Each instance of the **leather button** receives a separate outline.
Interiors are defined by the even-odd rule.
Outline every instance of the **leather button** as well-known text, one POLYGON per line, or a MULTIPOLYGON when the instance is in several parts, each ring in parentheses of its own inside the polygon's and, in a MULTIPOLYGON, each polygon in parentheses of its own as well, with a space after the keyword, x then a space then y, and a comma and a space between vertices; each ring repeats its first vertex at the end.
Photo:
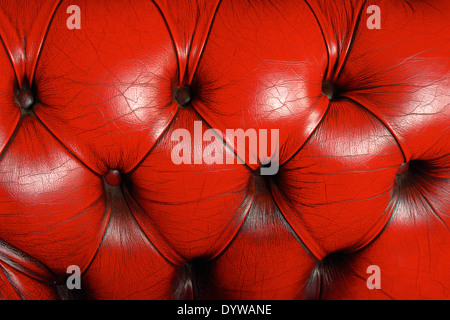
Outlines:
POLYGON ((183 107, 186 106, 192 101, 193 97, 192 89, 190 87, 184 86, 185 87, 181 87, 176 90, 174 97, 178 104, 183 107))
POLYGON ((29 88, 21 88, 17 93, 17 100, 19 105, 21 109, 30 110, 33 105, 35 101, 33 94, 29 88))
POLYGON ((322 83, 322 94, 327 96, 329 100, 332 100, 336 98, 339 94, 339 90, 337 86, 333 83, 326 81, 322 83))
POLYGON ((105 181, 111 186, 116 186, 120 184, 122 180, 121 175, 119 171, 111 168, 105 176, 105 181))
POLYGON ((404 174, 408 172, 409 170, 409 163, 407 162, 402 164, 401 164, 398 170, 396 175, 399 176, 404 174))

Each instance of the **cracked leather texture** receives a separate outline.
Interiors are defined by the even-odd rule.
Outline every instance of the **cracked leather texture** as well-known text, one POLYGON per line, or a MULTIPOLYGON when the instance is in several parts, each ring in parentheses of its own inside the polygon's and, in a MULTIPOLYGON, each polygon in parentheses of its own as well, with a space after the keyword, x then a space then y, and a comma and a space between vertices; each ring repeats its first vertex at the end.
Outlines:
MULTIPOLYGON (((450 299, 450 79, 450 3, 446 0, 413 1, 241 0, 50 1, 0 0, 0 299, 450 299), (279 130, 279 171, 274 175, 258 175, 261 162, 247 157, 240 162, 175 164, 170 156, 177 142, 170 138, 177 128, 193 133, 200 120, 202 132, 211 128, 223 133, 228 129, 279 130), (377 5, 381 10, 381 30, 366 27, 368 5, 377 5), (69 290, 65 284, 71 264, 81 269, 81 290, 69 290), (81 29, 69 29, 66 24, 70 4, 81 8, 81 29), (381 288, 370 290, 366 282, 371 264, 380 267, 381 288), (182 87, 186 88, 176 99, 176 89, 182 87)), ((227 136, 220 134, 191 148, 193 158, 212 146, 222 150, 222 156, 237 159, 237 149, 227 136)))

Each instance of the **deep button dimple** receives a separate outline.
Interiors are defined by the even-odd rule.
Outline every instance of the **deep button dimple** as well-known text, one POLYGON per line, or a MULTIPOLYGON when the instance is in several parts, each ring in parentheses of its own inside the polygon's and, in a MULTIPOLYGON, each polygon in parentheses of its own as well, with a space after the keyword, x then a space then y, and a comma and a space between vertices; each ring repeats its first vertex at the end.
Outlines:
POLYGON ((192 100, 193 98, 193 92, 190 86, 184 86, 179 88, 175 91, 175 93, 174 97, 178 104, 183 107, 187 106, 192 100))
POLYGON ((122 179, 121 174, 118 170, 114 169, 110 169, 105 176, 105 181, 111 186, 116 186, 120 184, 121 184, 122 179))
POLYGON ((337 96, 339 96, 340 91, 337 85, 334 83, 327 81, 326 81, 322 83, 322 94, 328 97, 329 101, 330 100, 336 99, 337 96))
POLYGON ((30 110, 34 103, 35 103, 35 99, 33 94, 30 88, 26 87, 19 89, 16 95, 17 101, 21 109, 28 110, 30 110))
POLYGON ((270 182, 273 177, 274 176, 266 175, 261 175, 260 168, 258 168, 252 172, 254 181, 255 191, 259 193, 260 194, 265 194, 269 192, 270 188, 270 182))
POLYGON ((406 163, 401 164, 398 170, 396 175, 399 176, 406 174, 409 170, 409 162, 404 162, 406 163))
POLYGON ((332 291, 334 287, 343 286, 348 274, 352 274, 354 272, 351 266, 354 261, 355 255, 341 251, 337 251, 330 253, 317 263, 311 273, 306 287, 307 295, 306 299, 312 300, 313 299, 320 299, 322 292, 326 293, 332 291))
POLYGON ((173 298, 179 300, 206 299, 209 297, 208 290, 208 285, 210 282, 211 272, 209 260, 205 257, 196 257, 180 266, 178 278, 178 288, 176 288, 173 298))

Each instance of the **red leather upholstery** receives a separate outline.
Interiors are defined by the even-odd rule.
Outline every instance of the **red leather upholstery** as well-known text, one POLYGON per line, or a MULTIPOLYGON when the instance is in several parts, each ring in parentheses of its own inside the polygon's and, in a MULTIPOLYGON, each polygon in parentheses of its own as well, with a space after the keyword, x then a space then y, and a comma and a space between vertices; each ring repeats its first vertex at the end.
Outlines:
MULTIPOLYGON (((450 2, 446 0, 413 1, 243 0, 36 1, 2 0, 0 4, 0 265, 0 297, 6 299, 57 299, 64 298, 119 299, 444 299, 450 298, 450 141, 449 130, 450 2), (229 129, 279 130, 279 171, 274 175, 260 175, 261 161, 252 164, 249 156, 244 162, 175 164, 171 156, 177 142, 171 138, 176 129, 185 129, 193 135, 200 122, 202 133, 211 127, 222 133, 229 129), (81 269, 81 289, 67 289, 68 267, 74 265, 81 269), (367 27, 370 4, 380 7, 380 30, 367 27), (71 4, 80 7, 80 28, 68 28, 71 4), (379 267, 379 289, 368 286, 370 265, 379 267)), ((223 149, 223 157, 236 158, 236 150, 224 135, 192 146, 192 158, 210 145, 223 149)))

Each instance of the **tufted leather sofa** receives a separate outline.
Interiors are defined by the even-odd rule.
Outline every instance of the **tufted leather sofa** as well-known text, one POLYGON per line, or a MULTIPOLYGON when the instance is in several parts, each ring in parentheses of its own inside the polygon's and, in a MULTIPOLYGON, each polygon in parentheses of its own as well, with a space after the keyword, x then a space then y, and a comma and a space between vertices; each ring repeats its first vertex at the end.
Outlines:
POLYGON ((446 299, 450 298, 450 77, 450 2, 446 0, 369 0, 339 1, 317 0, 123 0, 50 1, 0 0, 0 299, 446 299), (236 137, 225 135, 228 129, 255 133, 258 141, 278 133, 274 143, 260 146, 268 157, 256 157, 251 151, 255 143, 248 134, 240 148, 236 137), (73 277, 72 268, 79 268, 79 287, 68 286, 73 277), (233 159, 237 161, 207 161, 204 157, 207 148, 216 160, 233 159), (191 134, 192 140, 174 134, 179 129, 191 134), (261 174, 266 167, 277 169, 270 174, 261 174), (173 156, 189 159, 177 164, 173 156))

